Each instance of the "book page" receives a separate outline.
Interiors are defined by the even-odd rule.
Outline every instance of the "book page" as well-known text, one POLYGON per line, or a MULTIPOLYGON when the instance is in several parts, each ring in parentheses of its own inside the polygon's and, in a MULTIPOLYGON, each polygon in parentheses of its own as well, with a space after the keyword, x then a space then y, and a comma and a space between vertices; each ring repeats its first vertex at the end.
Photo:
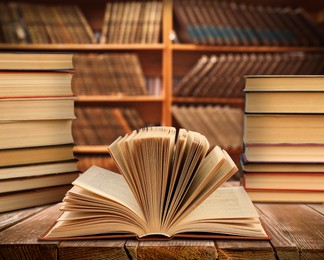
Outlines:
POLYGON ((258 214, 253 204, 244 189, 240 186, 241 187, 229 187, 219 188, 215 191, 197 207, 191 213, 186 216, 183 220, 185 222, 210 219, 222 219, 245 218, 259 218, 258 214))
POLYGON ((143 214, 135 199, 133 194, 123 177, 120 175, 107 170, 96 166, 92 166, 89 170, 84 173, 72 183, 72 184, 99 195, 117 202, 124 205, 133 211, 139 216, 143 216, 143 214))
POLYGON ((166 231, 171 235, 189 232, 189 233, 196 232, 218 233, 230 235, 236 235, 254 237, 267 237, 267 235, 261 224, 257 211, 243 188, 244 187, 226 187, 218 189, 194 210, 183 219, 166 231))
MULTIPOLYGON (((225 150, 221 150, 224 154, 225 162, 217 170, 202 189, 199 193, 194 193, 196 192, 189 193, 187 200, 183 202, 183 203, 177 212, 175 217, 173 219, 173 223, 177 222, 182 218, 187 215, 192 211, 209 196, 223 183, 233 175, 237 171, 237 167, 225 150)), ((218 159, 214 158, 215 166, 218 159)))

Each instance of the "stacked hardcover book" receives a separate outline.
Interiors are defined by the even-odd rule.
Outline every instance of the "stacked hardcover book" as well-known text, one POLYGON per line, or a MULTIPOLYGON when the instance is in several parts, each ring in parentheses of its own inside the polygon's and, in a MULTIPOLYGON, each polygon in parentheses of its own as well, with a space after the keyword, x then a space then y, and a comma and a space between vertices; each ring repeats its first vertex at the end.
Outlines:
POLYGON ((69 188, 72 181, 79 176, 73 152, 72 121, 74 117, 74 97, 71 89, 72 71, 73 67, 72 54, 10 53, 2 53, 0 60, 0 161, 0 212, 18 209, 60 201, 69 188))
POLYGON ((246 99, 244 121, 244 152, 241 157, 244 174, 242 181, 244 187, 253 201, 274 202, 324 202, 324 102, 324 76, 247 76, 245 91, 246 99))

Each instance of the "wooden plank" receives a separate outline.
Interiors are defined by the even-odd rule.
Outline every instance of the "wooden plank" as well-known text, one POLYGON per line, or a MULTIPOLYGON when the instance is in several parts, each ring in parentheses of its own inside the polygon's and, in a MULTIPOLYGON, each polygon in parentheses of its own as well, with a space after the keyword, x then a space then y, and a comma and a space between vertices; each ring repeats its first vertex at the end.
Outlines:
POLYGON ((276 259, 275 253, 272 248, 270 242, 266 241, 258 241, 236 240, 216 240, 217 251, 219 260, 226 259, 276 259))
POLYGON ((1 231, 12 226, 21 221, 43 210, 49 206, 38 206, 40 207, 36 207, 25 209, 19 210, 2 213, 0 215, 0 231, 1 231))
POLYGON ((57 259, 57 248, 58 242, 52 241, 50 242, 38 241, 38 238, 45 233, 53 222, 57 219, 60 214, 59 209, 60 204, 56 204, 20 222, 15 225, 0 232, 0 259, 20 260, 25 259, 57 259))
POLYGON ((117 259, 115 260, 129 259, 127 253, 124 248, 126 241, 124 240, 91 240, 87 241, 76 241, 62 242, 59 246, 59 250, 58 255, 60 259, 65 260, 63 259, 71 260, 76 259, 80 260, 85 259, 117 259))
POLYGON ((127 251, 129 258, 133 260, 137 260, 137 249, 139 245, 139 241, 134 239, 133 240, 129 240, 126 242, 125 249, 127 251))
POLYGON ((175 239, 168 241, 140 241, 137 250, 137 260, 158 259, 207 259, 217 259, 217 254, 214 242, 211 240, 189 240, 175 239))
POLYGON ((266 204, 259 203, 255 206, 268 218, 264 218, 265 224, 269 227, 271 232, 274 237, 271 242, 277 252, 278 256, 280 256, 282 243, 283 240, 289 241, 297 246, 300 259, 324 259, 324 222, 323 215, 303 204, 266 204))
POLYGON ((175 51, 185 51, 189 52, 202 51, 225 52, 296 52, 300 51, 307 52, 319 52, 323 51, 323 47, 315 47, 293 46, 217 46, 207 45, 185 44, 173 44, 171 48, 175 51))
POLYGON ((285 236, 285 234, 276 228, 276 227, 281 224, 269 218, 267 213, 264 213, 260 210, 258 210, 260 216, 271 236, 271 243, 279 259, 298 259, 299 255, 298 248, 295 242, 293 242, 285 236))
POLYGON ((307 206, 315 210, 324 216, 324 203, 320 203, 322 204, 308 204, 307 206))

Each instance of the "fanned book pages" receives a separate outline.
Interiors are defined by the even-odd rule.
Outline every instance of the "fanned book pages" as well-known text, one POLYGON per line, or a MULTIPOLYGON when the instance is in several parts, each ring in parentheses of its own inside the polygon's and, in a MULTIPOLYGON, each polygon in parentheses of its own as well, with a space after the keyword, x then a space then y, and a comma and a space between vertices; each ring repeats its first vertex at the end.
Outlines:
POLYGON ((218 146, 210 149, 207 139, 201 133, 180 129, 177 133, 174 127, 151 127, 138 130, 117 139, 109 146, 109 151, 122 175, 98 167, 94 165, 73 182, 74 187, 65 196, 61 209, 63 213, 52 227, 41 239, 52 240, 129 237, 137 237, 141 239, 149 239, 179 237, 197 238, 208 237, 213 237, 255 239, 269 239, 260 221, 258 214, 251 201, 242 187, 218 188, 237 171, 237 167, 227 153, 218 146))

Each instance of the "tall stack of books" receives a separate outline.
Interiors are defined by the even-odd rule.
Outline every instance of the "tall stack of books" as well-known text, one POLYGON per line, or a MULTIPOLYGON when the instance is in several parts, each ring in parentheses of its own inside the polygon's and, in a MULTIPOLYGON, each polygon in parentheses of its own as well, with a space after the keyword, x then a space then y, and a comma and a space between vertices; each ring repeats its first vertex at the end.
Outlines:
POLYGON ((69 188, 72 181, 78 177, 77 165, 73 153, 73 139, 71 125, 74 118, 74 99, 71 87, 71 82, 73 75, 73 70, 72 54, 17 53, 1 53, 0 58, 0 178, 0 212, 12 210, 61 201, 64 195, 69 188))
POLYGON ((245 93, 246 97, 244 121, 244 133, 243 137, 244 147, 244 152, 241 157, 242 166, 244 171, 242 183, 252 200, 266 202, 324 202, 324 91, 324 76, 246 76, 246 82, 245 93))

